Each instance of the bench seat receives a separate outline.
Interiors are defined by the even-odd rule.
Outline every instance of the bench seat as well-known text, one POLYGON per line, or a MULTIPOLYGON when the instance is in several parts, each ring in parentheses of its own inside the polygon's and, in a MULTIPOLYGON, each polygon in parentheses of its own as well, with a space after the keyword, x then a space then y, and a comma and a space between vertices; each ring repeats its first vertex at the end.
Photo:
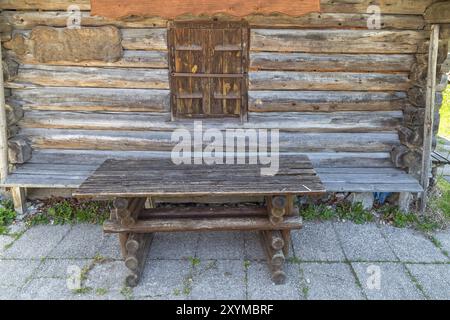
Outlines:
MULTIPOLYGON (((418 193, 424 191, 417 180, 403 171, 395 168, 390 164, 389 155, 384 153, 369 153, 365 154, 357 153, 323 153, 319 154, 308 154, 317 172, 328 192, 407 192, 418 193)), ((97 152, 70 150, 48 150, 34 150, 32 159, 25 164, 18 166, 9 176, 3 186, 8 187, 39 188, 52 188, 75 189, 79 187, 86 178, 96 170, 101 163, 108 158, 133 158, 138 159, 142 158, 167 157, 168 153, 148 152, 125 153, 117 152, 97 152)))

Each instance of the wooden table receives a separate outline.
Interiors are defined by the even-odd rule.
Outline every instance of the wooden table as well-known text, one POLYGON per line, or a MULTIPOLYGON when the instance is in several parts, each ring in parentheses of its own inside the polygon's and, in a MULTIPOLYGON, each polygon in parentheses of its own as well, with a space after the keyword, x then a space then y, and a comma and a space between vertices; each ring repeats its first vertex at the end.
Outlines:
POLYGON ((112 199, 114 207, 109 220, 105 222, 103 228, 106 233, 119 233, 122 252, 127 268, 131 271, 125 282, 130 286, 137 286, 145 263, 148 250, 155 232, 216 231, 240 230, 245 231, 259 231, 272 273, 272 280, 277 284, 284 283, 286 276, 282 268, 289 251, 290 230, 302 228, 302 220, 293 202, 296 195, 322 195, 325 191, 307 156, 280 157, 280 169, 275 176, 262 176, 260 165, 176 165, 169 159, 129 160, 106 160, 73 194, 77 198, 112 199), (214 195, 238 196, 247 195, 265 197, 265 206, 223 207, 209 207, 159 208, 145 209, 146 198, 157 197, 178 197, 209 196, 214 195))

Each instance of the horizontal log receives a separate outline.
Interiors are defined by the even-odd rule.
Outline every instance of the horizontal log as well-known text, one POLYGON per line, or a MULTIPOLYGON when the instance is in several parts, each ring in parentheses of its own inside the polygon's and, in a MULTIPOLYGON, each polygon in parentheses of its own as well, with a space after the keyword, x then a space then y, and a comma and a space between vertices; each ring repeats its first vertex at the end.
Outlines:
MULTIPOLYGON (((423 0, 419 1, 415 0, 385 0, 379 4, 382 13, 385 14, 393 13, 404 14, 423 14, 425 10, 434 0, 423 0)), ((365 13, 370 5, 374 5, 374 2, 370 0, 321 0, 321 12, 356 12, 365 13)))
POLYGON ((284 222, 280 223, 276 227, 271 224, 267 218, 254 218, 216 218, 194 219, 158 219, 144 220, 137 222, 133 227, 125 228, 112 221, 106 221, 103 227, 104 232, 109 233, 118 233, 129 232, 138 233, 161 232, 209 231, 225 231, 236 230, 247 231, 270 230, 299 229, 303 226, 301 217, 292 217, 286 218, 284 222))
POLYGON ((255 29, 251 31, 251 51, 258 51, 285 52, 330 53, 372 53, 376 54, 383 53, 395 54, 414 53, 418 52, 418 45, 427 40, 427 33, 422 31, 394 31, 372 30, 271 30, 255 29))
MULTIPOLYGON (((131 151, 172 151, 176 143, 171 140, 171 132, 148 131, 144 132, 116 131, 104 131, 45 129, 33 129, 23 128, 20 134, 29 138, 35 148, 56 149, 77 149, 100 150, 131 151)), ((280 133, 279 144, 280 152, 389 152, 393 145, 399 145, 399 140, 397 132, 370 133, 303 133, 286 132, 280 133)), ((252 142, 249 147, 255 148, 252 142)))
POLYGON ((362 91, 402 91, 407 90, 410 86, 410 82, 407 74, 388 74, 366 73, 345 73, 323 72, 303 72, 281 71, 258 71, 249 73, 249 86, 250 90, 332 90, 353 91, 357 90, 362 91))
POLYGON ((24 107, 25 109, 38 110, 67 111, 96 111, 129 112, 170 112, 169 102, 170 96, 169 90, 137 89, 85 88, 58 87, 46 88, 39 88, 13 90, 13 94, 9 99, 24 107))
MULTIPOLYGON (((70 61, 60 61, 47 63, 48 65, 65 66, 95 67, 122 68, 143 68, 164 69, 168 68, 167 52, 161 51, 128 50, 127 50, 125 50, 121 59, 115 62, 95 61, 84 61, 80 62, 70 61)), ((41 64, 30 54, 22 56, 15 54, 12 50, 6 52, 7 56, 23 64, 41 64)))
MULTIPOLYGON (((126 88, 147 89, 169 89, 168 71, 164 69, 100 68, 90 67, 52 66, 42 65, 21 65, 14 80, 6 83, 6 87, 13 88, 27 88, 31 86, 74 87, 126 88)), ((352 91, 356 90, 381 91, 400 91, 408 89, 410 85, 407 74, 346 73, 320 72, 292 72, 260 71, 250 73, 250 90, 335 90, 352 91)))
MULTIPOLYGON (((305 28, 367 28, 367 21, 371 15, 364 13, 312 13, 297 17, 279 14, 263 15, 256 14, 245 17, 251 28, 290 28, 294 27, 305 28)), ((35 12, 31 11, 6 11, 2 13, 4 21, 12 25, 16 29, 29 29, 41 25, 46 25, 56 27, 66 27, 70 13, 58 11, 35 12)), ((81 26, 95 26, 112 25, 123 28, 163 28, 167 26, 167 20, 159 17, 144 17, 132 19, 110 19, 98 16, 93 16, 88 12, 81 12, 81 26)), ((422 30, 425 26, 425 22, 422 15, 407 15, 383 14, 382 25, 383 29, 399 29, 422 30)), ((220 19, 233 20, 238 18, 222 15, 214 15, 220 19)), ((188 15, 178 19, 192 19, 192 16, 188 15)), ((202 19, 202 17, 196 17, 196 19, 202 19)))
MULTIPOLYGON (((54 1, 42 0, 35 0, 31 1, 27 0, 5 0, 0 3, 0 9, 25 10, 59 10, 66 11, 67 7, 72 4, 76 4, 80 6, 80 9, 88 11, 91 9, 89 0, 58 0, 54 1)), ((381 5, 381 11, 386 14, 394 13, 397 14, 423 14, 425 10, 434 0, 425 0, 421 1, 409 0, 385 0, 381 5)), ((373 4, 373 0, 357 0, 353 1, 343 0, 321 0, 321 12, 360 13, 366 13, 368 7, 373 4)))
POLYGON ((355 111, 400 110, 407 104, 406 95, 404 92, 388 92, 390 93, 375 92, 329 91, 325 93, 320 91, 249 91, 249 111, 254 112, 290 112, 288 111, 309 112, 355 111))
POLYGON ((443 2, 441 2, 435 3, 428 7, 426 11, 424 16, 427 22, 430 23, 450 23, 450 3, 447 1, 443 2))
MULTIPOLYGON (((26 164, 35 164, 38 166, 51 164, 55 170, 61 165, 71 165, 88 164, 92 166, 98 166, 107 159, 127 159, 168 158, 171 156, 170 152, 147 151, 125 151, 87 150, 78 149, 74 150, 36 149, 33 153, 33 158, 26 164)), ((392 167, 390 160, 390 152, 367 153, 353 152, 309 152, 307 153, 301 153, 307 155, 311 161, 314 167, 329 168, 351 168, 355 167, 376 168, 381 168, 392 167)), ((295 155, 298 153, 285 153, 288 155, 295 155)))
POLYGON ((122 45, 125 49, 134 50, 161 50, 163 51, 167 50, 167 29, 150 29, 122 29, 122 35, 123 39, 122 41, 122 45))
POLYGON ((7 9, 12 10, 61 10, 66 11, 70 5, 75 5, 79 6, 81 10, 90 10, 90 0, 54 0, 50 1, 46 0, 2 0, 0 3, 0 9, 5 10, 7 9))
POLYGON ((147 209, 142 211, 139 216, 142 219, 158 218, 165 219, 175 218, 179 219, 184 218, 216 218, 237 217, 241 217, 245 216, 250 217, 267 217, 267 211, 265 207, 259 206, 248 206, 246 207, 183 207, 167 208, 147 209))
MULTIPOLYGON (((402 111, 391 111, 389 112, 348 112, 326 113, 297 113, 293 112, 281 113, 249 113, 249 122, 243 123, 237 120, 209 120, 203 122, 203 130, 212 129, 278 129, 282 131, 309 132, 363 132, 392 131, 398 128, 402 122, 403 116, 402 111)), ((169 113, 164 114, 142 113, 119 113, 77 112, 27 111, 24 119, 21 123, 21 127, 28 128, 79 129, 104 130, 146 131, 150 130, 161 131, 172 131, 184 127, 192 130, 192 121, 186 121, 171 122, 169 113)))
POLYGON ((22 65, 19 69, 18 74, 13 82, 7 82, 5 85, 12 88, 26 88, 31 86, 29 85, 44 86, 71 87, 92 87, 115 88, 161 89, 169 89, 168 70, 162 69, 135 69, 119 68, 111 69, 105 68, 83 67, 52 66, 38 65, 22 65))
POLYGON ((316 72, 320 71, 327 72, 373 72, 377 73, 390 72, 409 72, 414 62, 414 55, 387 55, 373 54, 369 55, 365 54, 316 54, 294 53, 256 52, 250 55, 250 70, 271 70, 278 71, 282 70, 289 71, 309 71, 316 72))

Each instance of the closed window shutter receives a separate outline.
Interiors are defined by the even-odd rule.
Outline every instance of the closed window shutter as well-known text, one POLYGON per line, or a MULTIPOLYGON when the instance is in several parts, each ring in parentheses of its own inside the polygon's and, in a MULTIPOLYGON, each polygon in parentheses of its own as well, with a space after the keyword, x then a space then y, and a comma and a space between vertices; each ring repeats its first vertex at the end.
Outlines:
POLYGON ((171 85, 171 101, 173 118, 200 117, 241 117, 245 119, 247 111, 248 55, 248 28, 242 23, 225 23, 221 22, 211 23, 194 23, 173 23, 169 28, 169 45, 171 85))

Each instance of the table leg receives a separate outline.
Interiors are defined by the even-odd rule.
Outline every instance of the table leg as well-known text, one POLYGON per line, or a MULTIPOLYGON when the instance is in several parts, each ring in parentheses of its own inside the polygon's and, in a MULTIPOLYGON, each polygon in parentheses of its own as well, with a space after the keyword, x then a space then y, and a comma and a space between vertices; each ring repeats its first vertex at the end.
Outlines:
POLYGON ((131 287, 137 286, 140 280, 143 270, 144 270, 147 256, 151 243, 153 239, 153 234, 139 234, 131 233, 128 238, 126 245, 126 249, 127 253, 125 261, 125 266, 129 269, 130 273, 126 278, 126 284, 131 287))

